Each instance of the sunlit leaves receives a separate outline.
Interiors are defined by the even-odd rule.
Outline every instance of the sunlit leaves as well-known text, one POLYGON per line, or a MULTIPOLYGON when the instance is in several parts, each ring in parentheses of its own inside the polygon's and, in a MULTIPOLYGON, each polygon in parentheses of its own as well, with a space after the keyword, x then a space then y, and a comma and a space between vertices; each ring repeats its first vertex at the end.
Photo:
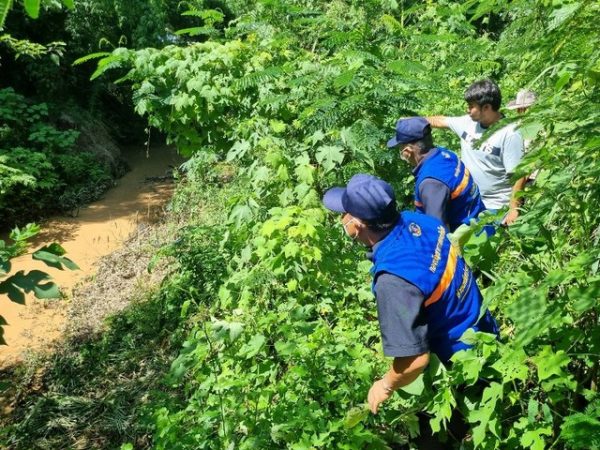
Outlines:
POLYGON ((24 3, 25 10, 29 16, 35 19, 39 16, 39 15, 41 0, 23 0, 23 5, 24 3))
POLYGON ((343 149, 338 146, 323 146, 319 147, 316 153, 316 158, 320 165, 321 163, 326 173, 332 170, 343 162, 344 156, 343 149))

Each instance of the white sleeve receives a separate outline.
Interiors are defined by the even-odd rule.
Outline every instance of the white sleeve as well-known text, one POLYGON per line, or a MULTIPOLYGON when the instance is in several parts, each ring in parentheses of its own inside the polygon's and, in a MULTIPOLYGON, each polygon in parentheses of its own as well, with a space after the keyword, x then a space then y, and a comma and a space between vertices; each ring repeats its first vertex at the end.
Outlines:
POLYGON ((446 122, 449 128, 461 139, 463 134, 467 129, 467 124, 472 121, 469 116, 465 115, 466 116, 452 117, 446 117, 446 122))
POLYGON ((507 174, 512 174, 519 163, 523 155, 524 144, 523 139, 520 133, 516 132, 506 137, 505 141, 504 141, 502 158, 504 167, 507 174))

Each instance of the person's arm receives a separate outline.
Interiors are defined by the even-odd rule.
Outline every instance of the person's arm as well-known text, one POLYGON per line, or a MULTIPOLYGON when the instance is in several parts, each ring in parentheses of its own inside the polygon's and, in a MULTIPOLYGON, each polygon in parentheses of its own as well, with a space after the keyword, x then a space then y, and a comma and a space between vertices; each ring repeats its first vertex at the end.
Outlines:
MULTIPOLYGON (((505 169, 508 176, 512 174, 519 163, 523 155, 524 143, 521 134, 517 132, 506 138, 504 143, 502 156, 505 169)), ((509 210, 503 222, 506 225, 512 225, 519 215, 519 208, 521 205, 521 199, 517 197, 518 193, 523 190, 526 182, 526 177, 523 177, 515 182, 513 186, 509 206, 509 210)))
POLYGON ((425 178, 418 187, 421 200, 425 214, 437 218, 447 225, 447 205, 450 198, 450 191, 447 185, 436 179, 432 178, 425 178))
POLYGON ((390 368, 383 378, 374 383, 371 388, 368 395, 368 404, 373 414, 377 413, 379 405, 390 397, 394 391, 413 382, 422 373, 429 363, 429 352, 407 357, 395 357, 393 363, 390 368))
POLYGON ((513 224, 519 215, 519 207, 521 206, 522 200, 516 195, 523 190, 525 185, 527 181, 527 177, 523 177, 515 182, 512 188, 511 198, 509 205, 509 209, 504 219, 503 224, 509 226, 513 224))
POLYGON ((378 317, 382 338, 384 354, 390 357, 394 357, 393 365, 383 378, 373 383, 367 398, 371 411, 375 414, 380 403, 388 399, 395 389, 409 384, 417 378, 428 362, 429 346, 427 339, 427 325, 421 313, 424 295, 417 287, 401 278, 389 273, 383 273, 377 277, 374 289, 377 301, 378 317))
POLYGON ((447 128, 449 127, 448 123, 447 118, 446 116, 427 116, 425 118, 433 128, 447 128))

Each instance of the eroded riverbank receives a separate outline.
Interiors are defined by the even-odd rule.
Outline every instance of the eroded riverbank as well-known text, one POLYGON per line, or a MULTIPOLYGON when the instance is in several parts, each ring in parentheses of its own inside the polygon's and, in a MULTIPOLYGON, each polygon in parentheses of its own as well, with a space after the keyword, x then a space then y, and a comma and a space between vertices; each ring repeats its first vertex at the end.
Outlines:
POLYGON ((122 153, 132 170, 117 181, 117 185, 106 193, 103 199, 81 208, 77 217, 56 217, 41 224, 42 230, 31 246, 32 250, 52 242, 60 242, 67 252, 67 256, 79 265, 80 271, 62 271, 50 268, 37 261, 33 261, 30 255, 24 255, 13 261, 13 271, 39 269, 48 272, 60 286, 65 298, 61 300, 44 301, 28 297, 24 306, 2 298, 2 314, 8 323, 4 328, 4 335, 7 345, 0 347, 0 367, 5 367, 21 360, 27 352, 46 348, 59 338, 68 326, 70 302, 75 286, 96 274, 101 258, 119 249, 125 241, 145 223, 151 223, 161 216, 165 204, 172 195, 174 186, 165 176, 173 166, 179 165, 182 160, 172 148, 152 148, 148 154, 145 149, 128 149, 122 153))

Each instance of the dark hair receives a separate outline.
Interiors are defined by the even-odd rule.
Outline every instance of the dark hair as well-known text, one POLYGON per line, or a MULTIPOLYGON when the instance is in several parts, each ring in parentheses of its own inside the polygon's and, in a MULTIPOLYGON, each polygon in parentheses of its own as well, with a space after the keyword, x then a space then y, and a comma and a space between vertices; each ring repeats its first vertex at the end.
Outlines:
POLYGON ((485 79, 473 83, 466 91, 464 96, 466 103, 474 103, 481 107, 482 107, 486 104, 490 104, 493 110, 496 111, 500 108, 502 98, 500 90, 497 84, 493 81, 489 79, 485 79))
POLYGON ((371 231, 380 232, 390 231, 396 225, 399 215, 396 206, 396 202, 392 201, 385 209, 380 217, 376 219, 371 220, 367 220, 361 219, 362 221, 371 231))
POLYGON ((434 147, 432 135, 430 126, 427 126, 423 133, 424 135, 422 139, 412 142, 412 144, 416 145, 419 149, 419 153, 422 154, 429 152, 434 147))

